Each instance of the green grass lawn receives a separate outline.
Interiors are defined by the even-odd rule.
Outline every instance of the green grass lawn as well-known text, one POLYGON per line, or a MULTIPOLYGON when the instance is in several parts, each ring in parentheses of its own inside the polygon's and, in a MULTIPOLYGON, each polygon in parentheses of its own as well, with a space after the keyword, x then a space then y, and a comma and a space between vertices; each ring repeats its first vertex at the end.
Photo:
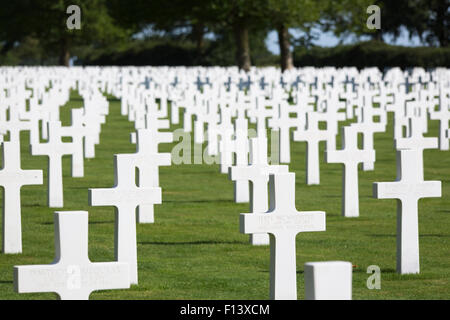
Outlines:
MULTIPOLYGON (((428 150, 424 152, 425 180, 442 180, 442 198, 422 199, 419 205, 421 274, 403 276, 396 274, 396 200, 377 200, 372 197, 372 183, 376 181, 393 181, 396 177, 395 153, 392 140, 392 116, 386 133, 375 134, 376 160, 375 171, 359 172, 360 218, 345 218, 341 216, 341 192, 342 166, 338 164, 326 164, 323 160, 324 143, 321 147, 321 185, 308 187, 305 183, 305 143, 292 143, 290 171, 296 172, 296 205, 298 210, 321 210, 326 212, 327 232, 302 233, 297 236, 297 276, 298 298, 304 299, 303 267, 305 262, 333 260, 351 261, 355 267, 353 271, 353 299, 450 299, 450 151, 428 150), (369 290, 366 286, 368 275, 366 271, 369 265, 378 265, 381 269, 381 290, 369 290)), ((239 234, 239 213, 248 212, 248 204, 236 204, 233 200, 233 184, 224 174, 220 174, 218 165, 175 165, 160 168, 160 185, 163 191, 163 204, 155 206, 155 223, 137 225, 139 283, 126 290, 99 291, 91 294, 92 299, 269 299, 269 247, 249 246, 248 235, 239 234)), ((113 154, 134 152, 136 147, 129 142, 129 133, 133 131, 133 124, 120 114, 120 101, 110 98, 110 115, 102 128, 100 143, 96 148, 96 158, 85 161, 85 178, 70 178, 70 157, 63 158, 64 178, 64 207, 59 210, 89 210, 89 258, 94 262, 114 260, 114 207, 89 207, 88 202, 88 188, 113 187, 113 154)), ((0 299, 53 299, 57 297, 55 293, 35 294, 16 294, 13 289, 13 265, 50 264, 54 255, 54 238, 53 209, 47 207, 47 157, 31 157, 29 152, 28 133, 22 133, 22 169, 44 169, 44 185, 22 187, 22 200, 23 253, 18 255, 0 254, 0 299)), ((62 125, 69 125, 70 109, 82 106, 82 99, 73 92, 71 101, 61 109, 62 125)), ((438 136, 438 121, 430 121, 429 136, 438 136)), ((160 146, 161 152, 169 152, 176 143, 160 146)))

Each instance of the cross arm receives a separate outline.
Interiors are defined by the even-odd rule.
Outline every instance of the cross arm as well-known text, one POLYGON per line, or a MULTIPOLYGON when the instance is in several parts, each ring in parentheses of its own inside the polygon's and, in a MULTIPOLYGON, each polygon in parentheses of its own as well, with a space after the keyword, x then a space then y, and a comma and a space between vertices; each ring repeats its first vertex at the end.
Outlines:
POLYGON ((292 214, 266 213, 249 213, 240 215, 240 232, 245 234, 262 233, 270 233, 274 234, 278 232, 292 232, 297 233, 301 232, 326 231, 326 214, 322 211, 309 211, 307 212, 299 212, 292 214))
POLYGON ((373 197, 377 199, 400 199, 401 196, 398 187, 399 189, 399 182, 376 182, 374 183, 373 184, 373 197))
POLYGON ((420 187, 417 191, 419 199, 420 198, 442 197, 442 186, 441 181, 424 181, 420 186, 420 187))
POLYGON ((158 132, 158 139, 159 143, 172 143, 173 141, 173 133, 171 132, 158 132))
POLYGON ((86 285, 90 292, 98 290, 119 289, 125 289, 130 287, 130 278, 129 263, 121 262, 95 262, 86 267, 80 266, 81 279, 81 285, 87 284, 86 285))
POLYGON ((119 196, 119 192, 118 192, 112 188, 97 188, 95 189, 89 189, 88 192, 88 202, 90 206, 115 206, 114 202, 115 203, 118 200, 119 196))
POLYGON ((53 265, 30 265, 28 266, 14 266, 14 288, 16 292, 21 293, 44 292, 53 292, 57 293, 59 287, 66 286, 68 273, 62 268, 58 268, 53 265))
POLYGON ((324 153, 324 158, 326 163, 342 163, 344 160, 341 156, 342 151, 340 150, 329 150, 331 151, 326 150, 324 153))
POLYGON ((170 166, 171 164, 171 153, 158 153, 155 157, 157 160, 156 164, 159 166, 170 166))
POLYGON ((39 185, 43 183, 43 174, 42 170, 26 170, 22 173, 26 173, 25 174, 22 178, 22 185, 39 185))

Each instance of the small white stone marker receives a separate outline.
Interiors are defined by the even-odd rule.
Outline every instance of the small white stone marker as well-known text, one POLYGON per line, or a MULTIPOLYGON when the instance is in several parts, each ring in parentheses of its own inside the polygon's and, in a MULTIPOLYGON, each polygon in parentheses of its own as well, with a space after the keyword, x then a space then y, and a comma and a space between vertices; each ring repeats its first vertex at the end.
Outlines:
MULTIPOLYGON (((268 211, 268 183, 270 174, 279 173, 288 173, 288 165, 268 165, 267 156, 267 137, 250 138, 250 152, 251 164, 242 166, 233 166, 229 168, 229 178, 232 180, 243 180, 251 182, 250 189, 250 211, 258 213, 268 211)), ((270 241, 268 233, 262 233, 260 234, 250 234, 250 243, 254 245, 269 245, 270 241)))
POLYGON ((36 265, 14 266, 14 283, 15 291, 19 293, 56 292, 62 300, 88 300, 91 292, 98 290, 119 289, 130 288, 129 267, 128 263, 114 262, 90 262, 88 254, 88 211, 68 211, 66 212, 55 212, 55 258, 53 264, 43 265, 36 265))
POLYGON ((117 261, 122 262, 126 262, 130 264, 130 280, 132 284, 138 284, 136 232, 136 207, 142 205, 152 205, 157 203, 161 203, 161 189, 156 187, 137 187, 135 181, 135 160, 133 154, 120 154, 114 156, 115 180, 115 184, 113 188, 103 188, 89 189, 89 204, 92 206, 114 206, 117 208, 116 221, 116 228, 115 251, 117 261))
POLYGON ((325 231, 326 227, 325 212, 321 211, 306 211, 308 212, 297 211, 295 207, 295 173, 278 173, 277 175, 271 174, 269 179, 270 197, 270 208, 268 212, 244 214, 240 214, 240 231, 245 234, 270 233, 270 239, 271 254, 270 261, 270 298, 277 300, 297 300, 296 265, 296 235, 300 232, 325 231))
POLYGON ((397 180, 394 182, 375 182, 373 185, 373 194, 375 198, 382 199, 398 199, 397 208, 397 272, 403 274, 412 274, 420 272, 419 253, 418 205, 418 200, 422 198, 431 197, 441 197, 441 181, 423 181, 423 163, 421 163, 421 150, 413 150, 403 149, 397 151, 397 180))
POLYGON ((39 143, 31 145, 31 155, 47 155, 49 160, 48 171, 48 203, 49 207, 63 207, 63 185, 62 162, 63 155, 72 155, 75 151, 75 145, 72 143, 64 143, 61 139, 62 135, 61 130, 61 122, 57 121, 52 121, 48 123, 49 139, 47 143, 39 143))
POLYGON ((3 167, 0 171, 0 186, 4 187, 3 206, 3 253, 22 253, 22 247, 21 214, 21 203, 20 190, 23 185, 38 185, 43 183, 43 175, 41 170, 22 170, 20 165, 21 161, 20 152, 20 140, 12 142, 3 142, 2 155, 3 163, 3 167))
POLYGON ((325 151, 325 161, 328 163, 343 163, 343 176, 342 211, 342 215, 346 217, 359 217, 359 197, 358 174, 358 163, 371 163, 375 161, 375 151, 370 149, 366 150, 362 150, 358 148, 357 133, 358 133, 356 128, 352 126, 342 127, 342 149, 333 151, 325 151))
POLYGON ((305 263, 304 269, 305 289, 305 300, 352 300, 352 265, 350 262, 340 261, 325 261, 323 262, 311 262, 305 263))

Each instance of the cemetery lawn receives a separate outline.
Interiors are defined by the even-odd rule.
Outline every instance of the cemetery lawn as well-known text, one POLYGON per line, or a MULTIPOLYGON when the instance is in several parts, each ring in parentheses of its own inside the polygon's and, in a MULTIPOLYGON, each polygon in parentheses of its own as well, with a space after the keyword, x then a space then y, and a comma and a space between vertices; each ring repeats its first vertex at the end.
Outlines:
MULTIPOLYGON (((325 145, 321 143, 320 170, 321 185, 308 187, 305 183, 305 142, 292 142, 290 171, 296 172, 296 205, 298 210, 321 210, 326 212, 327 232, 300 233, 297 237, 297 265, 298 299, 304 299, 303 267, 305 262, 333 260, 351 261, 353 265, 353 299, 450 299, 450 151, 428 150, 424 151, 425 180, 442 180, 442 197, 419 200, 420 261, 421 274, 400 276, 396 272, 396 200, 377 200, 372 197, 372 183, 378 181, 393 181, 396 177, 396 162, 392 139, 392 115, 390 115, 387 132, 375 134, 376 162, 374 171, 359 171, 360 218, 345 218, 341 216, 342 164, 324 164, 323 153, 325 145), (381 270, 381 290, 369 290, 365 284, 370 275, 366 272, 369 265, 378 265, 381 270)), ((226 175, 220 174, 218 165, 195 164, 160 167, 160 185, 162 189, 163 205, 155 205, 155 224, 138 224, 137 236, 139 283, 126 290, 97 291, 91 294, 90 299, 269 299, 269 247, 249 246, 248 235, 239 234, 239 213, 248 212, 248 204, 236 204, 233 200, 233 184, 226 175)), ((89 207, 88 202, 88 188, 106 188, 114 186, 113 154, 134 152, 136 147, 129 142, 129 133, 133 131, 133 124, 120 114, 120 101, 110 96, 110 112, 102 129, 100 143, 96 148, 96 158, 85 161, 85 178, 72 178, 70 174, 70 156, 63 157, 64 197, 64 209, 47 208, 47 157, 30 156, 28 132, 21 134, 22 169, 44 169, 44 185, 22 187, 22 211, 23 253, 18 255, 0 254, 0 299, 53 299, 58 296, 53 293, 31 294, 16 294, 13 287, 13 265, 50 264, 54 256, 54 235, 53 212, 57 210, 89 210, 89 256, 92 262, 114 261, 114 229, 115 209, 111 207, 89 207)), ((82 107, 82 99, 73 91, 70 102, 60 110, 63 125, 70 125, 70 108, 82 107)), ((438 136, 438 121, 430 121, 428 136, 438 136)), ((175 143, 160 146, 160 152, 170 152, 175 143)))

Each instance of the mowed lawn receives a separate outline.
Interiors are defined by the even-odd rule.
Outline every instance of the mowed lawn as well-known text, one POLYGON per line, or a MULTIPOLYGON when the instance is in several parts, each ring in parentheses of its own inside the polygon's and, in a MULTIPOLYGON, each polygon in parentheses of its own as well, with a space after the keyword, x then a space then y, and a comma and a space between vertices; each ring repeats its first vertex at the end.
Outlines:
MULTIPOLYGON (((419 275, 400 275, 396 274, 396 200, 377 200, 372 197, 372 183, 376 181, 393 181, 396 177, 396 158, 392 138, 392 115, 386 133, 375 134, 376 162, 374 171, 359 171, 360 218, 345 218, 341 216, 341 204, 342 164, 324 164, 323 154, 325 143, 321 144, 320 165, 321 185, 308 187, 305 183, 305 142, 292 142, 290 171, 296 173, 296 205, 298 210, 322 210, 326 212, 327 232, 300 233, 297 237, 297 277, 298 299, 304 299, 304 263, 312 261, 343 260, 353 262, 353 299, 450 299, 450 151, 428 150, 424 152, 425 180, 442 180, 442 198, 421 199, 419 206, 420 256, 421 271, 419 275), (369 290, 366 285, 369 265, 378 265, 381 269, 381 290, 369 290)), ((248 235, 239 234, 239 213, 248 212, 248 204, 236 204, 233 200, 233 184, 225 174, 219 174, 219 165, 183 164, 160 168, 160 185, 163 191, 163 204, 155 206, 155 223, 137 225, 139 283, 126 290, 97 291, 91 294, 92 299, 269 299, 269 247, 249 246, 248 235)), ((96 148, 96 158, 85 161, 85 178, 72 178, 70 174, 70 156, 64 157, 64 208, 56 209, 47 207, 47 157, 31 157, 29 150, 29 134, 24 132, 21 137, 22 169, 44 169, 44 185, 22 187, 22 202, 23 253, 18 255, 0 254, 0 299, 56 299, 55 293, 17 294, 13 288, 13 265, 50 264, 54 256, 54 210, 89 210, 89 256, 92 262, 114 261, 114 207, 89 207, 88 202, 88 188, 112 187, 114 182, 113 155, 120 153, 133 153, 136 147, 129 142, 129 133, 133 131, 133 124, 120 114, 120 101, 110 97, 110 113, 102 129, 100 143, 96 148)), ((82 99, 72 91, 72 100, 61 109, 62 125, 70 124, 70 109, 82 106, 82 99)), ((438 136, 438 121, 429 121, 429 136, 438 136)), ((160 145, 160 152, 170 152, 175 144, 160 145)))

